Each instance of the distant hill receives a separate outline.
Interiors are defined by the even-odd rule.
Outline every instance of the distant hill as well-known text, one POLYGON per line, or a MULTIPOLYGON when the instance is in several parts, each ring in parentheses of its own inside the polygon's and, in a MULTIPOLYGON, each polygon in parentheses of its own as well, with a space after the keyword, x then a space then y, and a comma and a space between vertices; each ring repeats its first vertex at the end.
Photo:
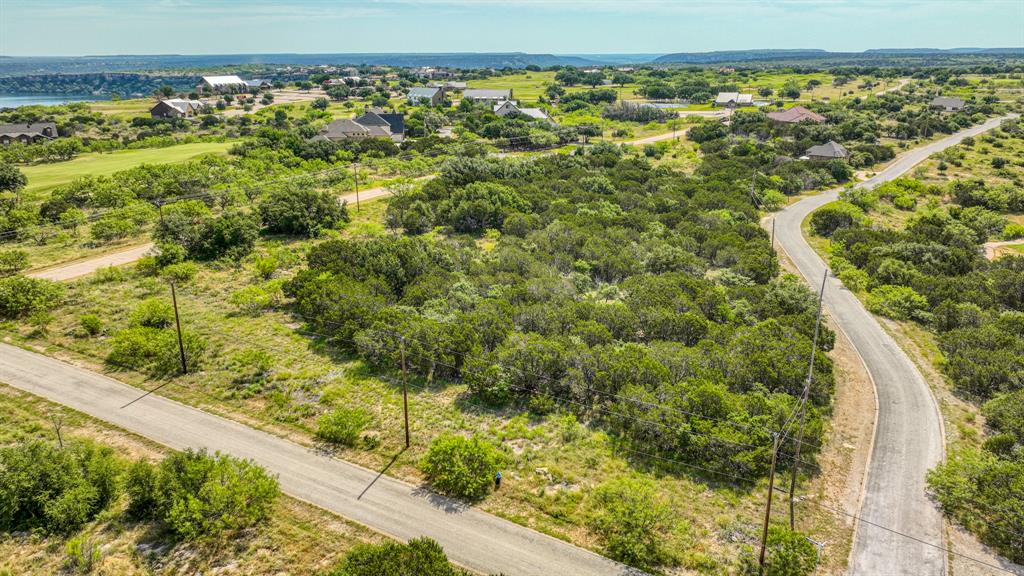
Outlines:
POLYGON ((952 59, 963 56, 984 57, 1024 57, 1024 48, 964 48, 944 49, 922 48, 883 48, 867 50, 863 52, 833 52, 817 49, 762 49, 666 54, 654 60, 654 64, 740 64, 756 62, 762 63, 781 62, 830 62, 850 64, 881 65, 888 58, 906 59, 911 58, 923 59, 930 62, 945 58, 952 59))
POLYGON ((463 68, 523 68, 529 65, 546 66, 560 65, 587 66, 621 61, 614 56, 609 60, 601 60, 599 55, 592 57, 520 53, 476 53, 464 52, 460 53, 349 53, 327 54, 246 54, 224 55, 137 55, 58 57, 11 57, 0 59, 0 76, 13 76, 61 73, 98 73, 135 71, 188 70, 246 65, 383 65, 408 67, 431 66, 463 68))

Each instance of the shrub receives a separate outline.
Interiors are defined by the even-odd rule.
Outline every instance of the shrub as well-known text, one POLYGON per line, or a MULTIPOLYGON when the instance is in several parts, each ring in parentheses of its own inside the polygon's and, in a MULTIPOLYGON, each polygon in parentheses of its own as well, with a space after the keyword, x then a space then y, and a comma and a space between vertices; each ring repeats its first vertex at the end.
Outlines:
POLYGON ((271 278, 277 270, 280 264, 276 258, 272 256, 262 256, 256 258, 253 263, 253 268, 255 273, 258 278, 266 280, 271 278))
POLYGON ((174 310, 171 302, 161 298, 153 297, 145 300, 140 303, 133 312, 131 318, 131 323, 136 326, 140 326, 152 328, 163 328, 171 326, 174 322, 174 310))
POLYGON ((68 535, 93 518, 111 502, 116 495, 122 466, 112 449, 83 441, 71 441, 62 450, 41 440, 0 449, 0 532, 37 529, 68 535))
POLYGON ((103 324, 101 319, 96 314, 84 314, 79 319, 79 324, 86 334, 90 336, 97 336, 102 330, 103 324))
POLYGON ((422 469, 436 489, 447 494, 474 500, 482 498, 488 493, 496 474, 505 463, 505 457, 496 447, 474 435, 471 439, 454 435, 443 435, 433 441, 421 465, 422 469))
POLYGON ((767 539, 765 565, 763 570, 759 570, 756 559, 751 555, 744 557, 743 573, 749 575, 778 576, 803 576, 811 574, 816 570, 818 552, 813 544, 801 533, 792 531, 782 527, 770 526, 767 539))
POLYGON ((93 539, 85 536, 81 536, 70 539, 65 546, 66 560, 65 565, 74 573, 82 573, 87 574, 92 573, 102 558, 102 550, 93 539))
POLYGON ((1003 240, 1014 240, 1024 238, 1024 224, 1012 223, 1008 223, 1003 229, 999 237, 1003 240))
POLYGON ((250 527, 266 519, 280 491, 276 479, 268 475, 265 470, 252 462, 217 453, 210 455, 205 450, 197 451, 191 449, 170 455, 155 467, 143 462, 133 465, 128 475, 127 490, 130 498, 129 509, 136 517, 154 519, 162 522, 179 540, 192 540, 216 535, 225 531, 250 527))
POLYGON ((596 511, 589 522, 604 541, 604 549, 609 557, 641 569, 649 569, 665 563, 667 555, 661 544, 670 514, 668 507, 657 499, 654 482, 638 478, 619 478, 607 482, 597 487, 592 496, 596 511))
POLYGON ((369 414, 358 408, 336 408, 335 410, 320 417, 316 434, 321 439, 327 442, 345 445, 351 447, 355 446, 365 428, 372 420, 369 414))
POLYGON ((310 187, 296 186, 271 191, 258 203, 258 210, 261 218, 268 231, 274 233, 313 236, 323 229, 332 229, 349 220, 347 209, 330 193, 310 187))
POLYGON ((870 278, 867 273, 859 269, 851 267, 838 273, 837 277, 848 289, 854 292, 859 292, 866 289, 870 282, 870 278))
POLYGON ((207 223, 200 232, 197 243, 189 249, 190 256, 203 260, 211 260, 221 258, 227 258, 233 260, 239 260, 249 254, 254 247, 259 233, 259 226, 250 215, 233 212, 218 217, 207 223))
MULTIPOLYGON (((181 371, 179 347, 175 330, 170 328, 164 329, 151 328, 143 326, 136 326, 116 333, 112 339, 111 350, 106 359, 111 365, 147 372, 156 375, 167 375, 176 373, 181 371)), ((205 339, 185 331, 182 336, 186 359, 186 365, 191 372, 199 367, 206 346, 205 339)))
POLYGON ((48 280, 15 275, 0 279, 0 318, 12 319, 27 316, 33 313, 50 311, 58 305, 64 293, 64 285, 48 280))
POLYGON ((329 576, 388 576, 392 575, 455 576, 466 574, 450 564, 441 546, 431 539, 424 537, 410 540, 407 544, 389 541, 378 544, 360 544, 353 548, 342 563, 329 573, 329 576))
POLYGON ((253 316, 257 315, 263 310, 267 308, 271 305, 271 296, 261 286, 247 286, 233 293, 230 297, 231 304, 237 307, 241 313, 253 316))
POLYGON ((810 224, 815 233, 822 236, 830 236, 837 230, 854 226, 859 224, 863 218, 863 212, 856 206, 846 201, 837 201, 821 207, 812 214, 810 224))
POLYGON ((893 285, 883 285, 877 287, 870 292, 867 299, 867 308, 877 314, 898 320, 915 319, 924 319, 923 314, 928 306, 927 299, 919 294, 910 287, 893 285))
POLYGON ((177 283, 184 283, 193 279, 198 272, 198 266, 193 262, 186 261, 168 265, 160 272, 161 276, 177 283))
POLYGON ((13 275, 23 270, 29 266, 29 260, 28 255, 25 251, 19 250, 9 250, 5 251, 0 251, 0 277, 13 275))
POLYGON ((979 536, 981 541, 992 546, 1011 560, 1018 563, 1024 561, 1024 540, 1014 535, 1020 528, 1021 514, 1024 510, 1024 462, 1003 459, 985 450, 963 449, 951 453, 948 459, 928 474, 928 486, 945 512, 949 514, 965 527, 979 536))

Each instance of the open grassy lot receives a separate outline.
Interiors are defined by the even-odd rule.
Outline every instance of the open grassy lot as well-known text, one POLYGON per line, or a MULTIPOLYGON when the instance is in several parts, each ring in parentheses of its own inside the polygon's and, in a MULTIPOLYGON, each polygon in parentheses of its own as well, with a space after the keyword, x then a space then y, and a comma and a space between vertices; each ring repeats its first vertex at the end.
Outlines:
MULTIPOLYGON (((336 407, 361 408, 373 416, 369 434, 375 441, 349 449, 337 449, 340 457, 415 483, 424 480, 417 466, 432 438, 444 433, 477 433, 503 446, 511 458, 502 489, 479 505, 482 509, 584 547, 601 550, 600 539, 588 528, 593 488, 609 480, 637 476, 655 481, 659 498, 671 505, 673 527, 665 546, 680 566, 669 573, 722 574, 737 570, 737 558, 755 544, 763 512, 764 484, 740 489, 702 471, 646 459, 626 449, 605 432, 591 428, 561 409, 542 417, 515 406, 496 411, 478 403, 462 383, 415 379, 409 383, 413 449, 403 451, 401 378, 398 373, 381 373, 304 329, 304 322, 281 304, 252 313, 231 303, 232 293, 265 283, 249 260, 239 265, 203 265, 194 279, 178 287, 178 299, 185 331, 201 335, 208 343, 201 370, 183 377, 153 378, 103 363, 115 332, 127 326, 133 310, 144 298, 169 298, 166 283, 128 271, 111 272, 70 284, 66 305, 54 312, 54 319, 44 330, 8 324, 6 330, 12 340, 95 369, 109 371, 118 379, 146 389, 166 382, 161 394, 311 446, 319 416, 336 407), (104 328, 96 337, 85 337, 78 324, 85 313, 101 317, 104 328), (256 378, 249 377, 245 358, 263 354, 270 366, 256 378)), ((827 537, 830 544, 823 559, 830 573, 838 573, 845 563, 850 530, 819 508, 806 506, 801 512, 800 529, 827 537)), ((259 251, 282 262, 277 278, 288 278, 313 240, 275 239, 261 241, 259 251)), ((379 200, 364 203, 342 235, 382 234, 385 203, 379 200)), ((777 521, 785 522, 785 506, 776 507, 777 521)), ((806 489, 816 494, 824 488, 816 483, 806 489)))
POLYGON ((25 191, 30 199, 44 192, 80 177, 108 175, 143 164, 160 164, 184 162, 204 154, 224 154, 236 142, 206 142, 183 144, 167 147, 123 150, 107 153, 87 153, 65 162, 32 165, 20 168, 29 181, 25 191))
POLYGON ((745 78, 738 78, 736 82, 742 92, 752 92, 756 94, 758 89, 764 87, 772 88, 777 93, 787 82, 795 81, 802 89, 801 100, 819 100, 826 98, 833 100, 841 98, 866 97, 899 85, 899 79, 885 79, 877 86, 870 88, 857 88, 863 82, 863 78, 854 78, 842 86, 833 86, 834 75, 824 72, 819 72, 803 74, 770 72, 766 71, 755 73, 745 78), (819 81, 820 85, 807 89, 808 82, 814 80, 819 81))
POLYGON ((934 155, 915 169, 915 177, 927 182, 944 183, 956 180, 979 178, 992 185, 1007 184, 1018 186, 1024 184, 1024 139, 1007 137, 997 131, 974 139, 972 144, 961 144, 934 155))
MULTIPOLYGON (((522 72, 524 73, 467 81, 468 88, 493 89, 513 88, 513 98, 523 102, 536 102, 543 93, 547 85, 555 84, 555 72, 522 72)), ((633 99, 637 98, 634 91, 636 84, 627 84, 623 87, 615 86, 602 86, 613 89, 619 94, 621 99, 633 99)), ((590 86, 575 86, 567 88, 567 92, 589 90, 590 86)))
POLYGON ((110 100, 93 102, 89 104, 90 111, 99 112, 110 117, 127 120, 137 116, 148 116, 150 109, 155 105, 155 99, 151 98, 140 98, 116 101, 110 100))
MULTIPOLYGON (((209 541, 175 544, 164 539, 151 523, 129 521, 122 515, 127 502, 123 497, 72 537, 80 537, 93 543, 103 551, 95 573, 120 576, 213 573, 227 575, 262 575, 319 573, 333 566, 357 543, 383 541, 384 537, 361 526, 344 520, 322 510, 287 497, 280 497, 266 525, 209 541)), ((63 418, 61 433, 64 439, 85 438, 113 447, 121 456, 132 459, 143 458, 155 460, 167 451, 163 447, 97 420, 0 383, 0 446, 31 440, 56 441, 51 416, 63 418)), ((65 538, 23 533, 0 538, 0 575, 66 574, 65 538)))

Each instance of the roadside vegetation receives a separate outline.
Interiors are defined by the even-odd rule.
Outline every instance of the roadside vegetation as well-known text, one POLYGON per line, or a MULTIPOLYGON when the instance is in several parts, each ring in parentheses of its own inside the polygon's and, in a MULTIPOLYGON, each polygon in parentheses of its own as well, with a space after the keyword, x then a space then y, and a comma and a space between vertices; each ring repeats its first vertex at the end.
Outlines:
MULTIPOLYGON (((116 115, 96 117, 73 107, 53 112, 83 140, 76 160, 54 160, 42 153, 9 154, 0 171, 0 327, 12 341, 100 370, 139 387, 168 384, 161 393, 467 501, 489 512, 653 572, 753 573, 774 433, 796 412, 813 346, 816 298, 797 278, 783 274, 758 218, 800 193, 853 180, 854 170, 886 162, 903 146, 978 122, 1006 107, 976 96, 970 113, 943 115, 925 108, 950 78, 931 71, 897 93, 877 98, 866 94, 895 84, 896 76, 864 69, 842 76, 817 72, 756 73, 682 69, 600 72, 600 78, 563 69, 528 72, 531 94, 558 124, 516 115, 497 117, 490 105, 462 103, 439 111, 403 102, 401 89, 426 82, 405 73, 378 83, 335 86, 320 100, 234 108, 183 125, 140 122, 127 132, 116 115), (621 96, 681 100, 703 108, 716 91, 763 87, 771 111, 802 101, 829 118, 825 124, 779 127, 758 110, 737 110, 729 122, 679 119, 674 111, 622 101, 621 96), (337 143, 313 138, 329 120, 355 114, 368 103, 405 110, 409 140, 372 139, 337 143), (157 249, 131 267, 107 269, 65 285, 24 277, 27 269, 152 240, 157 249), (90 138, 166 144, 166 163, 145 163, 152 150, 99 152, 90 138), (807 147, 833 138, 849 146, 850 161, 798 162, 807 147), (371 183, 389 186, 391 199, 341 205, 358 177, 362 190, 371 183), (412 447, 403 451, 402 374, 408 375, 412 447), (169 283, 175 283, 187 372, 182 373, 169 283), (675 130, 680 137, 634 146, 612 144, 675 130), (185 147, 212 147, 216 153, 191 158, 185 147), (828 78, 844 93, 824 103, 828 78)), ((848 261, 844 281, 860 281, 878 310, 931 325, 945 299, 959 319, 963 277, 974 278, 989 299, 949 331, 974 330, 955 342, 968 347, 987 336, 1001 355, 982 366, 964 360, 965 387, 986 400, 1012 389, 1015 324, 993 282, 1017 282, 1013 265, 978 262, 968 250, 1013 218, 984 205, 942 208, 942 191, 901 181, 872 201, 902 214, 938 198, 937 215, 912 229, 883 232, 866 227, 871 199, 852 195, 815 217, 814 227, 834 239, 834 257, 848 261), (874 250, 892 250, 884 279, 874 250)), ((215 455, 184 453, 134 464, 117 460, 126 493, 96 509, 85 507, 75 530, 88 531, 116 513, 157 529, 179 546, 223 533, 269 534, 283 505, 272 482, 252 466, 215 455), (192 479, 215 473, 240 490, 190 517, 192 479)), ((769 574, 811 574, 819 556, 807 536, 830 541, 819 561, 835 573, 844 565, 851 531, 814 503, 799 504, 798 531, 789 531, 780 508, 769 532, 769 574)), ((815 355, 797 491, 814 491, 832 413, 834 333, 824 328, 815 355)), ((397 556, 453 571, 432 542, 359 547, 347 561, 314 566, 338 574, 384 573, 397 556)), ((780 451, 780 474, 795 466, 792 439, 780 451)), ((506 73, 474 72, 469 81, 499 84, 506 73)))
MULTIPOLYGON (((1024 442, 1020 419, 1024 387, 1021 379, 1024 344, 1024 257, 1010 255, 988 261, 980 245, 995 238, 1020 237, 1016 221, 1024 210, 1024 190, 1012 170, 1005 167, 978 171, 972 179, 943 181, 932 176, 929 183, 902 178, 870 190, 854 189, 842 193, 842 201, 816 211, 808 222, 816 234, 827 236, 830 267, 848 288, 861 294, 870 310, 882 316, 923 326, 932 333, 938 364, 958 398, 976 406, 965 422, 957 422, 949 459, 929 475, 929 486, 948 515, 1008 558, 1018 563, 1024 560, 1020 530, 1024 509, 1024 442)), ((1024 134, 1016 119, 983 136, 950 149, 922 168, 924 173, 934 175, 935 163, 969 161, 991 165, 998 155, 1018 150, 1024 134)), ((1007 157, 1006 164, 1016 166, 1024 161, 1018 153, 1007 157)))
POLYGON ((0 574, 143 574, 211 571, 270 576, 283 570, 350 576, 386 574, 398 569, 428 570, 429 574, 463 574, 449 565, 441 548, 426 538, 403 545, 309 505, 277 494, 276 481, 250 462, 199 452, 171 452, 123 431, 18 390, 0 384, 0 405, 3 415, 0 430, 0 490, 7 505, 0 519, 0 574))

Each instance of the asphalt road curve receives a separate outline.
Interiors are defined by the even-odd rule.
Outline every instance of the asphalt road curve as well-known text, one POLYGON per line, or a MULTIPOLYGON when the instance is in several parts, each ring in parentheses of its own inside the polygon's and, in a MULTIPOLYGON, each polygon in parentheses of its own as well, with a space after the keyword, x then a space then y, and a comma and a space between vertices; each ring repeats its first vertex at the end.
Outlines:
MULTIPOLYGON (((849 571, 854 575, 902 575, 925 576, 947 574, 945 552, 924 542, 945 547, 943 520, 940 512, 926 496, 926 473, 944 458, 943 426, 938 408, 926 382, 912 361, 851 292, 845 289, 835 277, 829 277, 823 301, 829 315, 849 338, 864 361, 876 389, 878 411, 872 451, 859 516, 867 522, 858 522, 849 571)), ((827 266, 802 237, 801 222, 814 210, 839 198, 837 189, 796 202, 775 215, 776 240, 811 286, 818 287, 827 266)), ((906 152, 879 173, 859 185, 871 187, 899 177, 932 154, 959 142, 965 137, 979 134, 998 126, 1002 117, 906 152)))

